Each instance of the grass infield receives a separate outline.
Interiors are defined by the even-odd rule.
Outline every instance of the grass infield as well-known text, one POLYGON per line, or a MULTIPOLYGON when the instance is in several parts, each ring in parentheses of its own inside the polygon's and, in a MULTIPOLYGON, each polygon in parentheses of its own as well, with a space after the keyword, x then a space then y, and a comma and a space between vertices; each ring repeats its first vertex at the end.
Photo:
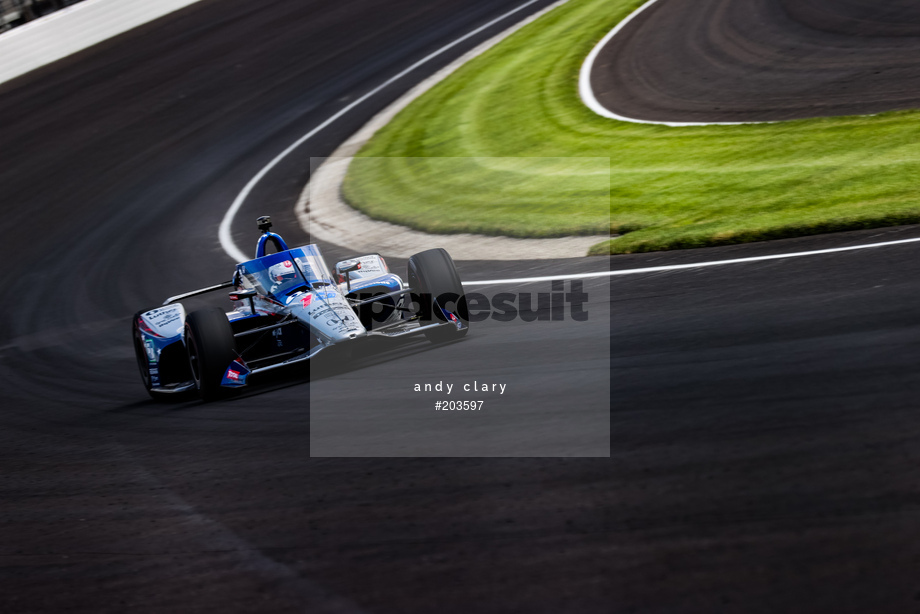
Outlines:
POLYGON ((598 117, 582 104, 577 92, 579 67, 597 41, 641 4, 641 0, 571 0, 468 63, 411 104, 369 141, 354 161, 342 187, 346 201, 372 217, 435 233, 466 232, 527 237, 622 233, 621 237, 594 246, 591 254, 624 253, 729 244, 854 229, 920 222, 920 111, 731 126, 673 127, 625 123, 598 117))

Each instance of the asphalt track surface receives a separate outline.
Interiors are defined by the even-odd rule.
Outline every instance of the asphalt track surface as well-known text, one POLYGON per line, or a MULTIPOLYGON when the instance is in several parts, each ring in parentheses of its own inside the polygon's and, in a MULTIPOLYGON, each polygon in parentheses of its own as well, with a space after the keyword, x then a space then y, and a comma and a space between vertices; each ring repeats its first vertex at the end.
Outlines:
MULTIPOLYGON (((157 404, 147 400, 138 380, 128 335, 130 315, 166 296, 226 278, 232 265, 217 243, 217 224, 236 192, 268 160, 336 108, 433 49, 507 9, 511 4, 341 2, 308 4, 208 1, 0 88, 3 287, 8 289, 0 306, 0 612, 431 612, 904 612, 918 609, 920 538, 920 373, 920 248, 917 244, 758 263, 622 277, 611 281, 609 334, 611 457, 592 459, 311 459, 306 378, 278 377, 229 402, 157 404)), ((616 257, 611 267, 631 268, 838 246, 920 236, 920 229, 909 227, 678 253, 616 257)), ((240 215, 240 245, 252 242, 251 220, 268 209, 292 243, 300 239, 290 211, 307 167, 284 164, 240 215)), ((492 279, 604 269, 607 259, 565 262, 462 263, 463 276, 492 279)), ((497 359, 492 351, 509 342, 500 326, 484 326, 451 350, 456 364, 497 359)), ((304 155, 323 155, 398 91, 396 87, 307 147, 304 155)), ((432 350, 393 358, 408 369, 445 355, 432 350)), ((592 384, 575 372, 570 385, 592 384)))
POLYGON ((811 117, 867 114, 920 107, 920 4, 912 0, 658 0, 625 26, 599 53, 590 76, 594 95, 602 106, 622 116, 649 121, 716 122, 772 121, 811 117))

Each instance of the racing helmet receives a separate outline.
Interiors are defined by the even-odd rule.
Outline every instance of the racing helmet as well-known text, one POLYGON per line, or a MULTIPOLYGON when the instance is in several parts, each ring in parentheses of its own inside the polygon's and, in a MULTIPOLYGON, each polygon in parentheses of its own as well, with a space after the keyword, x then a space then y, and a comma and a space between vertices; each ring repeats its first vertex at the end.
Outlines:
POLYGON ((269 277, 274 284, 279 285, 283 285, 292 281, 295 281, 299 278, 297 269, 291 260, 286 260, 271 266, 268 270, 269 277))

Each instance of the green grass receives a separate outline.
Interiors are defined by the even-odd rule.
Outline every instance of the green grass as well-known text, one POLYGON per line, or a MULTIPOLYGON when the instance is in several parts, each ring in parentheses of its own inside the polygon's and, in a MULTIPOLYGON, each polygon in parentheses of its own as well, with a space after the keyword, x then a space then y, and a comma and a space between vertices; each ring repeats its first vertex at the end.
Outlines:
POLYGON ((920 112, 904 111, 871 116, 814 119, 767 124, 675 128, 619 122, 598 117, 581 104, 577 90, 578 69, 591 48, 608 31, 642 3, 631 0, 571 0, 472 61, 410 105, 363 147, 347 175, 342 191, 349 203, 373 217, 436 233, 471 232, 485 234, 540 237, 585 234, 626 233, 592 248, 592 253, 623 253, 735 243, 851 229, 920 222, 920 112))

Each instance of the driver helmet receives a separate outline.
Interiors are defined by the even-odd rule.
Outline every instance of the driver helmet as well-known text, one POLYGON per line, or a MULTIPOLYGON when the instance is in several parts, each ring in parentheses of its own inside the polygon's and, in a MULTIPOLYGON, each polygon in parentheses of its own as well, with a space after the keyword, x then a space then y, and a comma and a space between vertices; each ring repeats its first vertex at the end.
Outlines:
POLYGON ((270 267, 268 271, 270 277, 273 283, 277 285, 281 285, 288 282, 296 280, 298 277, 298 272, 291 260, 286 260, 270 267))

